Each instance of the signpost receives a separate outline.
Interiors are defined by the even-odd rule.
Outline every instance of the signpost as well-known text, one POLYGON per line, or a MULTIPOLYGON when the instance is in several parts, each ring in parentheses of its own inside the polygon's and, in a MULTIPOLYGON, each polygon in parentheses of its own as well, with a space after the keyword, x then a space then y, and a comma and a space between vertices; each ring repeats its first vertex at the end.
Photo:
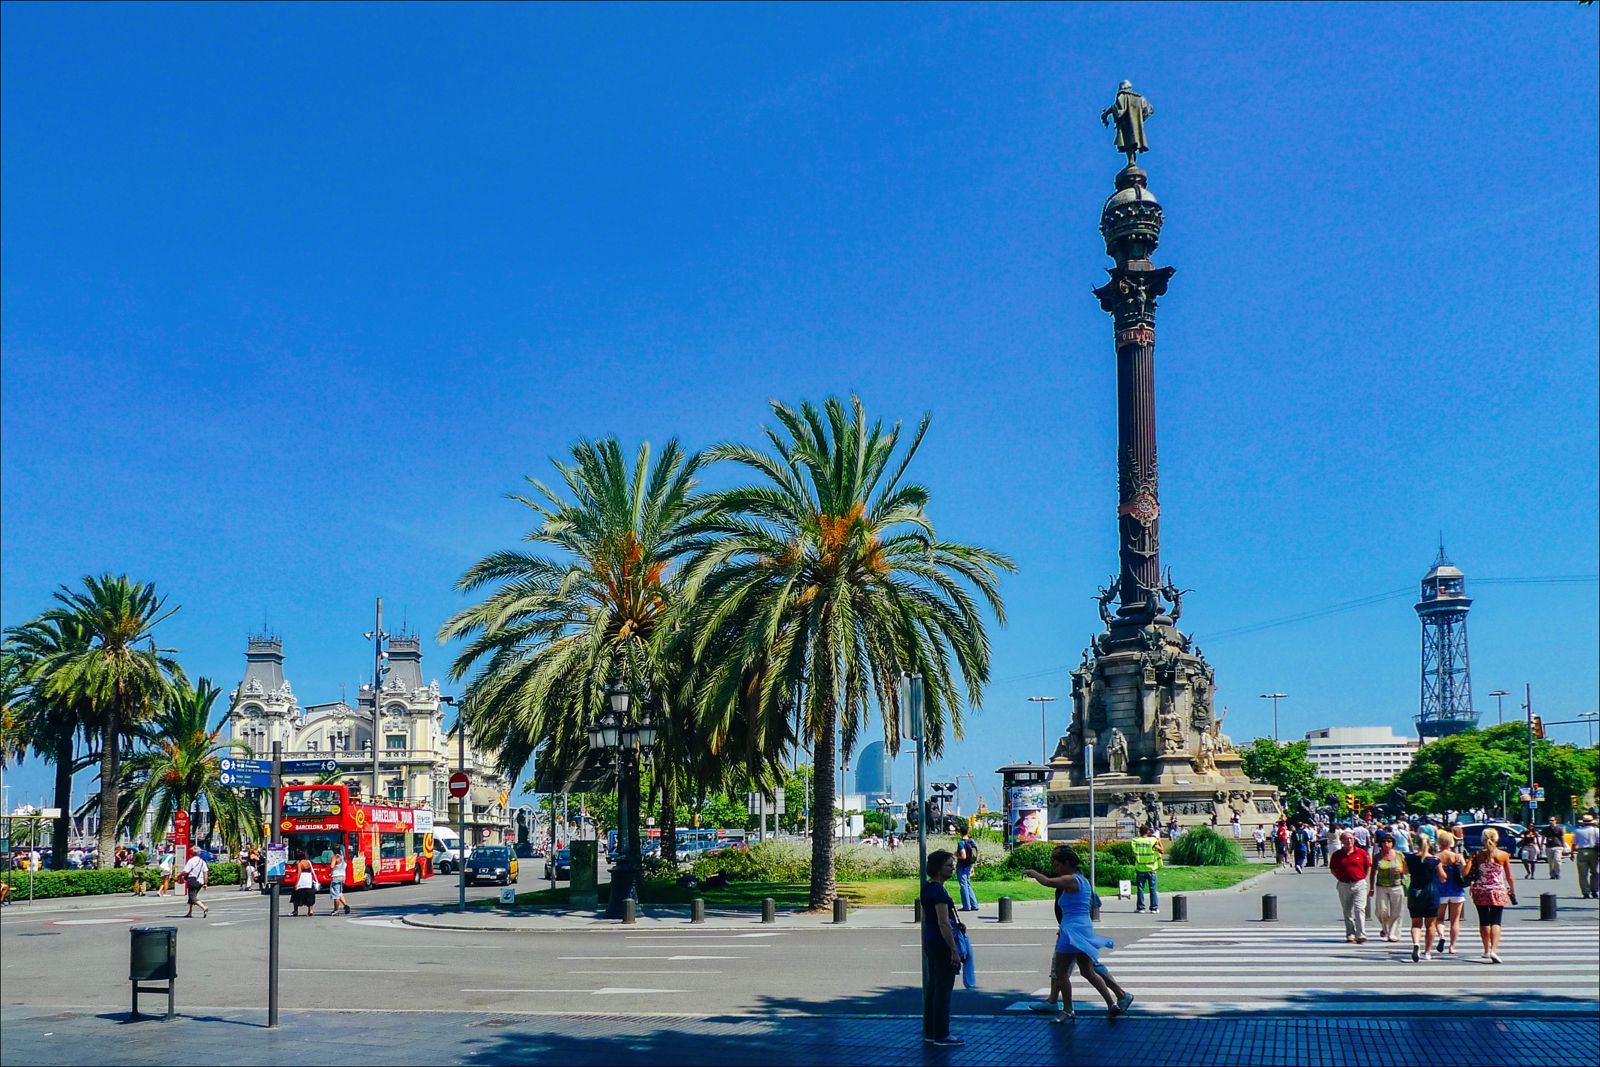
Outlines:
MULTIPOLYGON (((279 1021, 280 895, 283 877, 273 878, 269 875, 268 1028, 277 1028, 279 1021)), ((270 838, 268 848, 269 866, 275 852, 281 851, 283 865, 287 865, 287 845, 281 841, 282 801, 282 742, 274 740, 270 770, 270 838)))
POLYGON ((190 816, 186 810, 180 810, 174 813, 173 820, 174 827, 173 834, 174 851, 181 849, 185 864, 191 856, 190 829, 190 816))
MULTIPOLYGON (((282 773, 292 775, 319 774, 329 774, 339 770, 339 762, 333 758, 323 758, 321 759, 311 759, 289 760, 282 761, 282 773)), ((266 761, 254 761, 263 763, 266 761)))
MULTIPOLYGON (((471 784, 470 776, 461 768, 450 776, 448 787, 450 795, 458 800, 459 823, 457 839, 458 897, 458 910, 464 911, 466 905, 465 896, 465 844, 469 833, 466 813, 468 804, 467 797, 471 784)), ((464 731, 458 721, 458 767, 464 767, 464 731)))

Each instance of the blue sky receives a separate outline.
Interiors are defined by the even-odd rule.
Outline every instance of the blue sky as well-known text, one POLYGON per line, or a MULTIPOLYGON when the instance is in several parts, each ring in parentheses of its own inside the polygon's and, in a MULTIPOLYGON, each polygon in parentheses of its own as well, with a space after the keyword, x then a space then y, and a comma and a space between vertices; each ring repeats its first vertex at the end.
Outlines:
MULTIPOLYGON (((1037 754, 1035 694, 1066 695, 1066 673, 1097 624, 1090 596, 1115 566, 1113 361, 1110 323, 1089 294, 1107 265, 1095 226, 1119 161, 1096 117, 1125 76, 1155 103, 1146 168, 1168 215, 1159 261, 1178 269, 1159 316, 1157 358, 1165 561, 1192 594, 1183 616, 1214 663, 1235 738, 1271 731, 1262 691, 1283 690, 1282 733, 1331 724, 1407 724, 1417 708, 1418 624, 1406 598, 1244 634, 1227 631, 1415 585, 1442 532, 1477 601, 1469 624, 1476 696, 1529 683, 1547 719, 1597 708, 1595 583, 1471 584, 1475 580, 1597 572, 1597 35, 1594 9, 1528 5, 693 6, 629 7, 4 5, 0 115, 2 622, 22 622, 83 573, 113 570, 154 582, 184 608, 162 632, 192 672, 235 683, 247 631, 280 631, 301 702, 334 699, 366 671, 373 596, 427 637, 426 673, 444 676, 448 655, 431 636, 460 601, 451 583, 480 554, 515 543, 528 522, 504 496, 582 435, 703 444, 756 437, 768 403, 859 392, 875 414, 934 422, 918 466, 942 532, 1016 557, 985 706, 935 775, 973 772, 995 802, 994 767, 1037 754)), ((14 804, 48 787, 33 762, 9 776, 14 804)))

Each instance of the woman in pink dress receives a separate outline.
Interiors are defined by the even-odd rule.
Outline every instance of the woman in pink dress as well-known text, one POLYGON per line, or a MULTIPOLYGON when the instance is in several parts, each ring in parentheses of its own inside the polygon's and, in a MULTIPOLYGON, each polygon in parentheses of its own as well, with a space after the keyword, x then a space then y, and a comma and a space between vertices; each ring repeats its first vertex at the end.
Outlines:
POLYGON ((1479 918, 1479 930, 1484 950, 1481 957, 1495 964, 1502 963, 1499 953, 1504 906, 1516 904, 1510 854, 1498 848, 1498 830, 1487 828, 1483 832, 1482 847, 1469 858, 1465 876, 1469 882, 1469 890, 1479 918))

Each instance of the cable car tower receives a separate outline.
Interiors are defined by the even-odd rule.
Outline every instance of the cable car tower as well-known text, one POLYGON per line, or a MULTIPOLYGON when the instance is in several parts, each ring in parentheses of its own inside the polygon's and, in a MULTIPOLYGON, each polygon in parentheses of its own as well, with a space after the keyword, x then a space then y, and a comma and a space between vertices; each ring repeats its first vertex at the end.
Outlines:
POLYGON ((1464 592, 1464 573, 1448 561, 1441 538, 1438 558, 1421 581, 1421 597, 1415 608, 1422 625, 1421 684, 1420 710, 1415 722, 1420 742, 1424 743, 1476 727, 1477 717, 1472 706, 1466 620, 1472 601, 1464 592))

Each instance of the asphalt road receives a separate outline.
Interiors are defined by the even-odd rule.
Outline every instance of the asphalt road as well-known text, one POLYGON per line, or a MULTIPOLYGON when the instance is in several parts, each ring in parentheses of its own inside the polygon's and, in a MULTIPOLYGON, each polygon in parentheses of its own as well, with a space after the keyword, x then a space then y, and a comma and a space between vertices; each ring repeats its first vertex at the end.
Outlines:
MULTIPOLYGON (((286 901, 282 923, 281 1005, 285 1012, 362 1009, 572 1013, 912 1013, 919 1010, 920 962, 916 928, 908 921, 888 926, 842 925, 802 916, 774 928, 594 927, 526 933, 428 930, 399 923, 399 915, 438 908, 456 897, 455 879, 441 876, 424 884, 352 894, 353 916, 289 917, 286 901)), ((1405 1006, 1422 996, 1431 1007, 1515 1010, 1520 1006, 1596 1010, 1595 907, 1568 895, 1559 926, 1515 916, 1507 929, 1505 967, 1479 965, 1471 919, 1463 932, 1462 957, 1414 966, 1399 945, 1345 946, 1326 872, 1271 880, 1287 921, 1272 927, 1230 918, 1221 926, 1183 925, 1129 915, 1107 924, 1119 945, 1106 959, 1149 1008, 1203 1012, 1215 1008, 1326 1011, 1342 998, 1378 1007, 1405 1006)), ((177 925, 180 1011, 258 1009, 266 1005, 267 910, 264 898, 223 887, 209 891, 210 919, 183 919, 183 899, 132 898, 6 907, 0 927, 0 1004, 107 1010, 127 1005, 128 928, 135 925, 177 925)), ((1051 932, 974 923, 982 990, 957 993, 957 1012, 998 1013, 1017 1009, 1044 986, 1051 932)), ((498 889, 469 889, 471 899, 496 896, 498 889)), ((536 860, 522 884, 531 887, 540 868, 536 860)), ((1571 878, 1556 887, 1573 895, 1571 878)))

